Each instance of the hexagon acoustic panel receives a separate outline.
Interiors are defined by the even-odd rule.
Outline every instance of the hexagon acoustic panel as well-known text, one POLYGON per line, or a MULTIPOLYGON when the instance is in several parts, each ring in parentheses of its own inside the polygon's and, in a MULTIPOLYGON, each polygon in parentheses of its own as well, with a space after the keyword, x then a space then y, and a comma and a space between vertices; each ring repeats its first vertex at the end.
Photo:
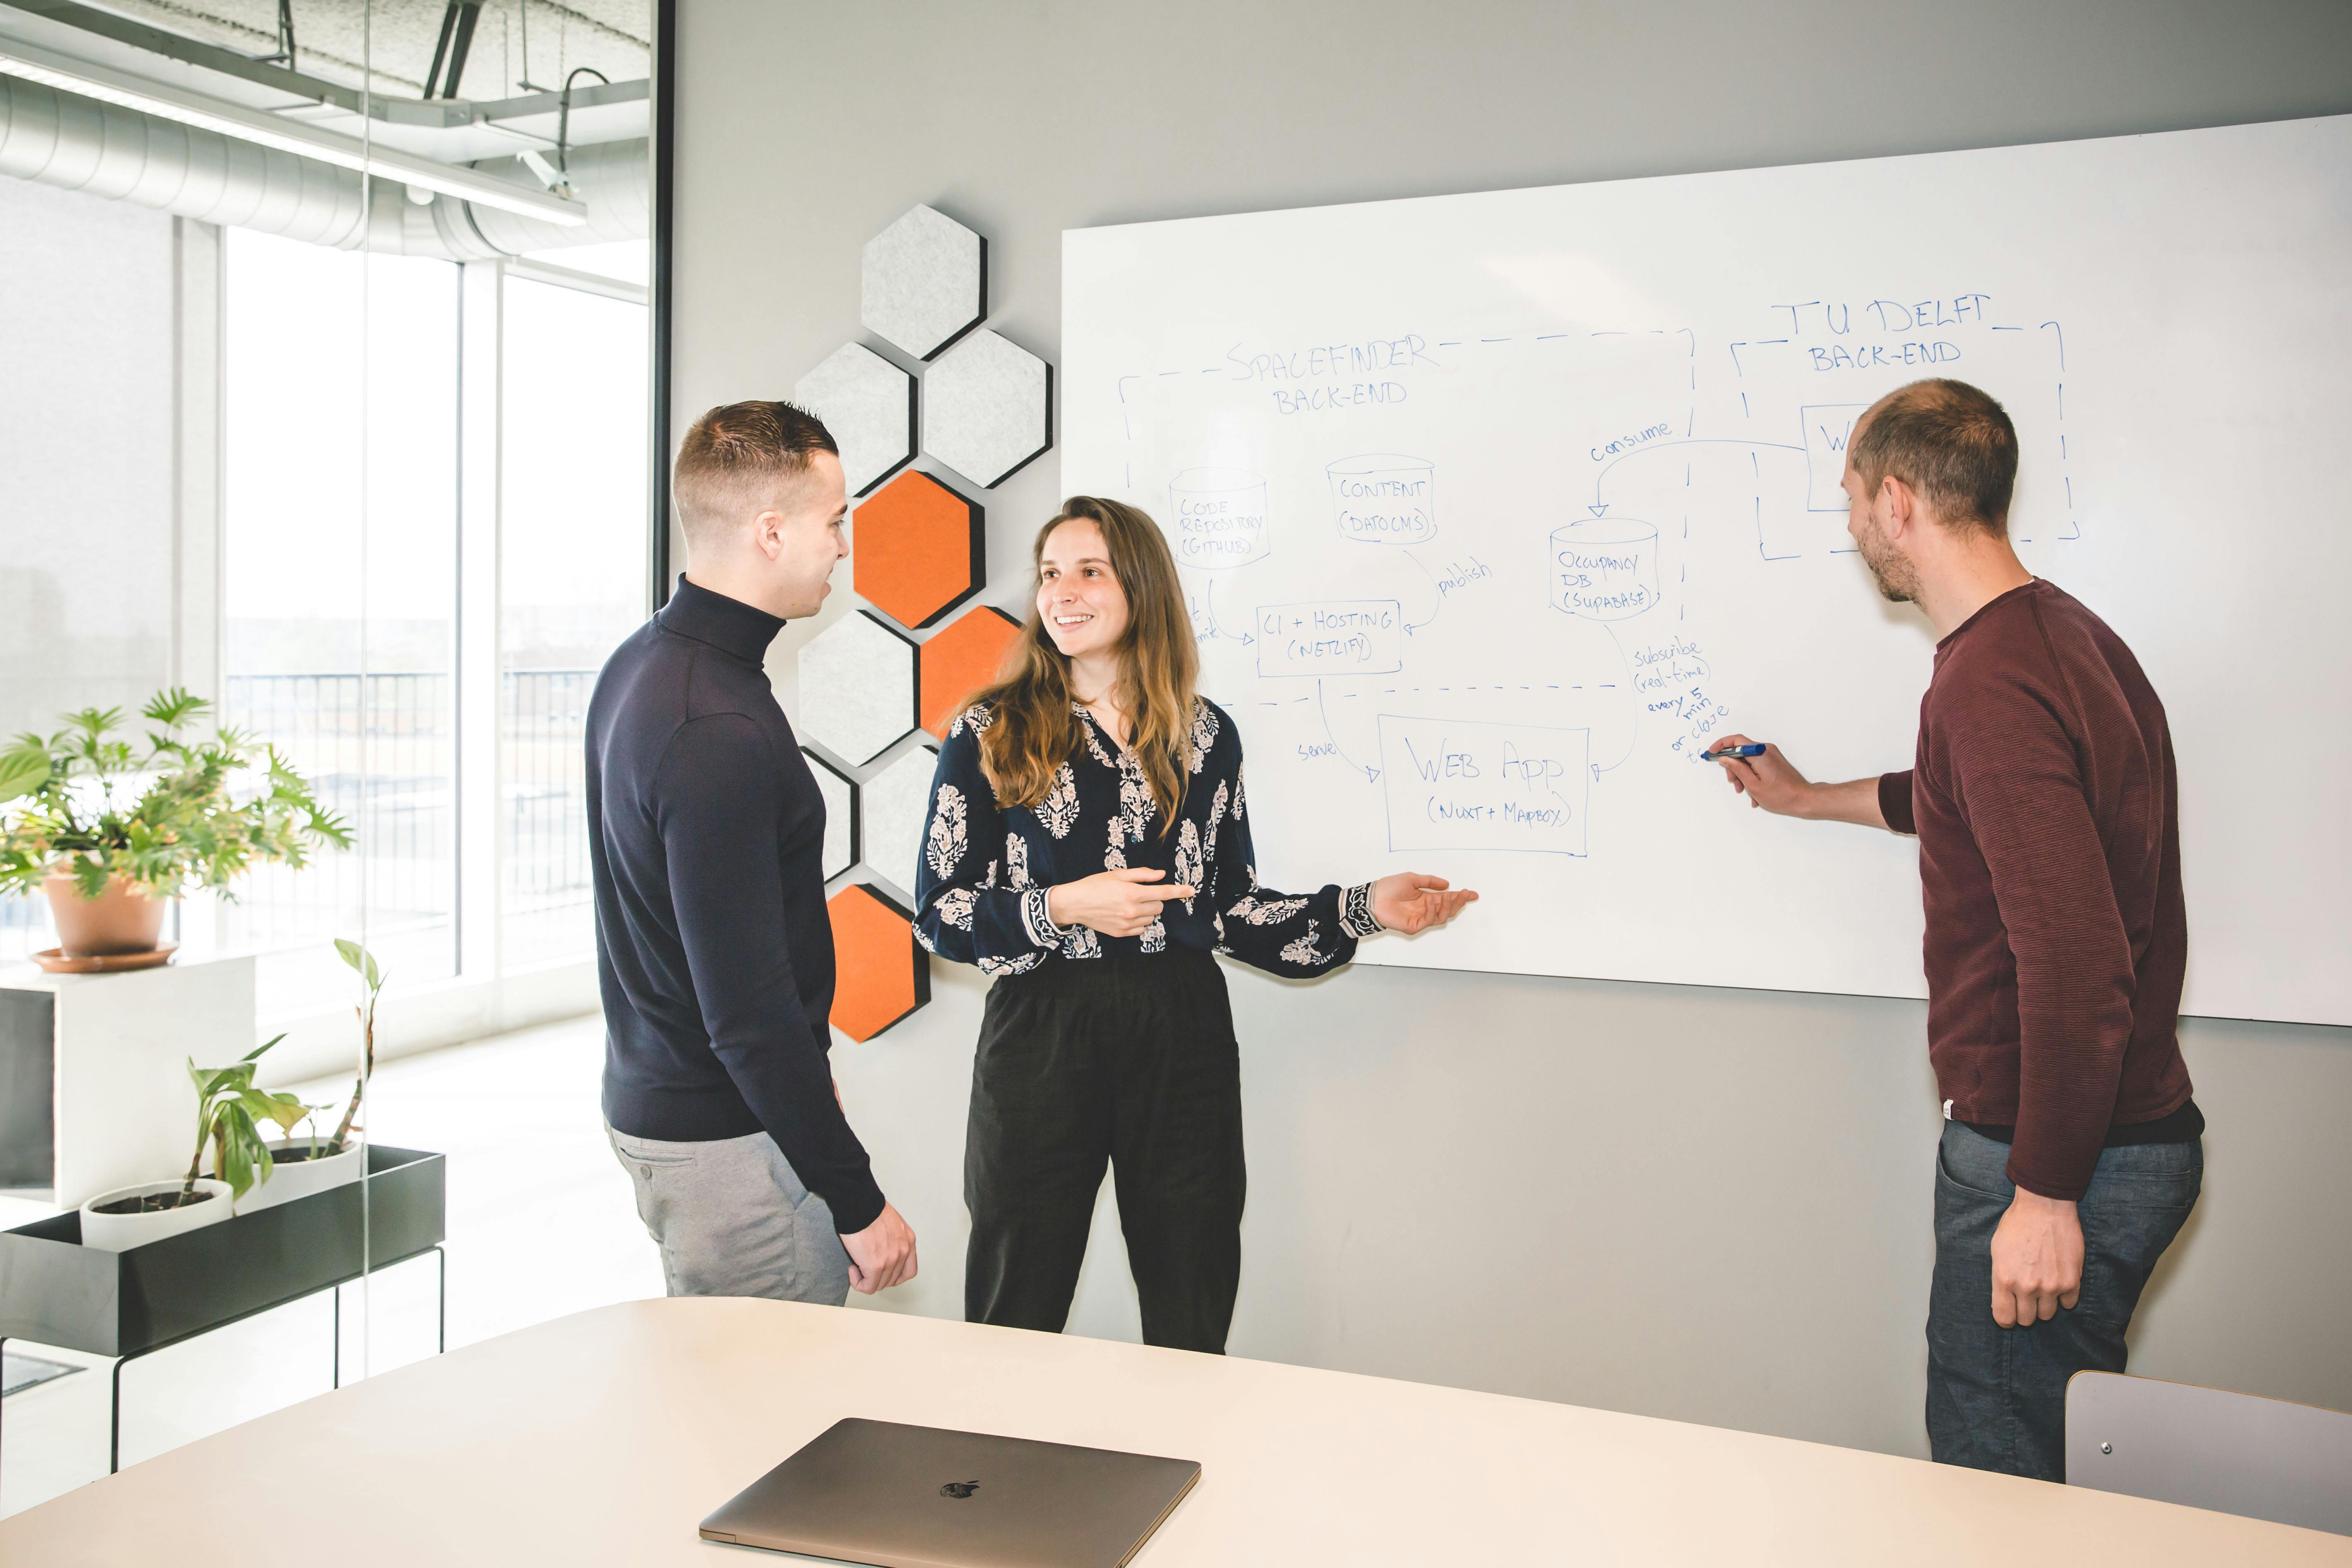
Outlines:
POLYGON ((919 745, 888 764, 863 785, 866 863, 869 868, 908 894, 914 891, 928 820, 931 790, 937 769, 938 752, 932 748, 919 745))
POLYGON ((945 740, 947 730, 972 695, 995 680, 1006 651, 1020 637, 1021 625, 1002 611, 984 605, 972 609, 921 644, 919 655, 920 726, 932 735, 945 740))
POLYGON ((866 243, 862 257, 862 322, 866 329, 919 359, 929 360, 980 321, 985 313, 986 243, 982 237, 928 205, 918 205, 866 243))
POLYGON ((854 782, 813 752, 803 747, 802 753, 808 763, 824 803, 826 816, 821 855, 822 877, 828 882, 848 871, 859 858, 860 828, 857 788, 854 782))
POLYGON ((970 334, 935 361, 926 375, 923 450, 982 488, 992 488, 1051 446, 1051 371, 1046 363, 992 331, 983 328, 970 334))
POLYGON ((852 765, 862 765, 881 753, 917 724, 917 645, 877 615, 861 610, 842 617, 803 647, 798 655, 800 733, 852 765))
POLYGON ((845 343, 795 384, 795 401, 823 421, 839 447, 848 494, 862 495, 912 458, 914 447, 914 378, 866 347, 845 343))
POLYGON ((930 1000, 929 959, 913 937, 911 912, 869 884, 860 883, 844 889, 827 900, 835 950, 836 981, 830 1022, 855 1042, 869 1041, 930 1000))
POLYGON ((900 473, 856 507, 853 530, 853 568, 856 592, 908 627, 928 627, 985 584, 983 509, 927 474, 910 470, 900 473))

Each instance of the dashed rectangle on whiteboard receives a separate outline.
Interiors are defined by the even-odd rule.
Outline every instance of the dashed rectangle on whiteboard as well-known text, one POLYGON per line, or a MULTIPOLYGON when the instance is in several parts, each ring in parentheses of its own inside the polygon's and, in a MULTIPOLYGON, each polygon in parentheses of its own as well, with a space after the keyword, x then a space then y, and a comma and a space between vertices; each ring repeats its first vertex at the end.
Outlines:
POLYGON ((1255 614, 1260 677, 1354 675, 1397 672, 1402 668, 1404 625, 1399 602, 1391 600, 1308 601, 1263 607, 1255 614))
POLYGON ((1589 731, 1383 715, 1378 720, 1391 850, 1495 850, 1582 856, 1587 853, 1585 817, 1590 778, 1589 731))

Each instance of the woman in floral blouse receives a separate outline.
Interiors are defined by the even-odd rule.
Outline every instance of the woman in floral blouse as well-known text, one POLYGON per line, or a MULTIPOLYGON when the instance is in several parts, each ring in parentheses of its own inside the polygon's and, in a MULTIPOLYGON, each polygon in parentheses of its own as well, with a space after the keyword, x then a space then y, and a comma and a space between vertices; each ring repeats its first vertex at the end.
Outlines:
POLYGON ((929 950, 992 975, 975 1064, 965 1163, 968 1320, 1058 1332, 1066 1318, 1106 1163, 1112 1166, 1147 1343, 1222 1352, 1237 1290, 1244 1178, 1238 1057, 1218 952, 1280 975, 1311 976, 1350 960, 1360 940, 1385 929, 1411 932, 1445 922, 1476 894, 1412 873, 1294 896, 1259 886, 1254 866, 1238 734, 1226 714, 1195 692, 1198 658, 1172 558, 1159 527, 1143 512, 1117 501, 1076 496, 1038 534, 1036 603, 1003 674, 952 725, 940 756, 918 889, 918 935, 929 950))

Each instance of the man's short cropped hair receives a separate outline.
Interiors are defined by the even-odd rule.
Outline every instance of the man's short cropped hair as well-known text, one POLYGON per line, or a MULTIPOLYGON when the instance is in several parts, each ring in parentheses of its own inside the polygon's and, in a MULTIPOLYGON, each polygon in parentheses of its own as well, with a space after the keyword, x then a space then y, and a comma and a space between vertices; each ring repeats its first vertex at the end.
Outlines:
POLYGON ((1872 493, 1890 473, 1922 496, 1945 525, 2004 534, 2019 459, 2015 427, 2000 404, 1982 390, 1960 381, 1938 378, 1916 381, 1885 396, 1865 414, 1849 443, 1848 459, 1872 493))
POLYGON ((684 437, 673 470, 673 496, 690 547, 716 543, 756 512, 776 505, 822 451, 838 456, 839 447, 822 422, 804 409, 786 402, 748 401, 712 408, 698 418, 684 437))

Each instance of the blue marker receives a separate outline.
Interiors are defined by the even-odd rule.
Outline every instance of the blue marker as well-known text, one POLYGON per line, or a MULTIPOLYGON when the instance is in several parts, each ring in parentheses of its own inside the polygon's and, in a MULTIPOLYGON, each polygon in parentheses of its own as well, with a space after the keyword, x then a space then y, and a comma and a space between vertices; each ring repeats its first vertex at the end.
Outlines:
POLYGON ((1766 745, 1759 743, 1727 746, 1717 751, 1700 752, 1700 759, 1704 761, 1714 761, 1730 757, 1754 757, 1763 755, 1768 749, 1766 745))

